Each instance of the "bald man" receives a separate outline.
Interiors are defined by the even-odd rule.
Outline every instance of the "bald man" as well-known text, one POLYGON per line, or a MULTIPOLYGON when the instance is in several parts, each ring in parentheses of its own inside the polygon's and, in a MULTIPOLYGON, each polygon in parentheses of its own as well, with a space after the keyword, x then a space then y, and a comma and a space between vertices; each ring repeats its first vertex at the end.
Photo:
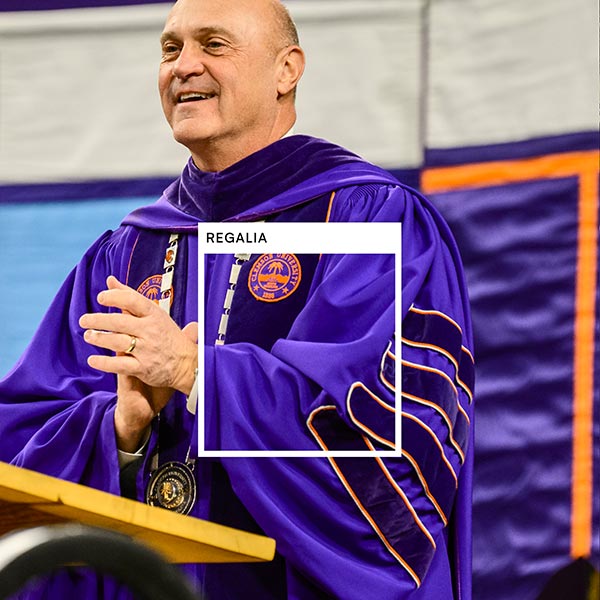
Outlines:
MULTIPOLYGON (((470 600, 470 510, 473 366, 470 315, 461 264, 453 238, 434 208, 416 192, 350 152, 325 141, 291 133, 296 117, 294 97, 306 60, 286 9, 276 0, 179 0, 170 12, 161 39, 159 89, 163 110, 176 138, 192 154, 181 175, 155 204, 135 211, 92 246, 64 284, 17 368, 0 385, 0 426, 3 437, 2 460, 191 515, 275 537, 279 551, 275 561, 265 565, 189 565, 185 573, 209 599, 470 600), (396 347, 393 257, 378 255, 212 255, 205 262, 205 381, 198 383, 197 223, 264 221, 280 222, 403 222, 402 324, 403 458, 198 459, 195 399, 198 388, 204 391, 207 449, 393 450, 396 347), (281 286, 269 278, 276 268, 281 286)), ((89 574, 59 576, 28 597, 128 599, 123 587, 89 574)))

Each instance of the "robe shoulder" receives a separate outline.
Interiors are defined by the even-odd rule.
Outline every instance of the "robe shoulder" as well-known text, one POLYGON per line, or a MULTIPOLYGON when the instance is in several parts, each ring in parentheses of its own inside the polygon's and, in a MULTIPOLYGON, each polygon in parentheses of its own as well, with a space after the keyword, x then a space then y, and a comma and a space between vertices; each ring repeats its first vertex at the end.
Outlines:
POLYGON ((331 208, 330 221, 402 222, 402 238, 401 242, 403 290, 402 303, 404 317, 411 306, 439 311, 457 322, 463 333, 466 345, 472 350, 473 341, 466 281, 459 249, 450 228, 433 203, 417 191, 399 182, 382 181, 341 188, 336 192, 331 208))

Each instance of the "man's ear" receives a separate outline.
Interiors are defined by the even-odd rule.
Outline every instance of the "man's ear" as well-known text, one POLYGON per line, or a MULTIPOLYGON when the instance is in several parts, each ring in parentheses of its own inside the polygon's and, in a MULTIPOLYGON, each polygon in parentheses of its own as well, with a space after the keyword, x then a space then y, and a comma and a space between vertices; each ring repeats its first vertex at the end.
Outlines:
POLYGON ((298 46, 289 46, 281 51, 279 58, 279 76, 277 84, 278 99, 294 90, 304 71, 305 63, 305 56, 303 50, 298 46))

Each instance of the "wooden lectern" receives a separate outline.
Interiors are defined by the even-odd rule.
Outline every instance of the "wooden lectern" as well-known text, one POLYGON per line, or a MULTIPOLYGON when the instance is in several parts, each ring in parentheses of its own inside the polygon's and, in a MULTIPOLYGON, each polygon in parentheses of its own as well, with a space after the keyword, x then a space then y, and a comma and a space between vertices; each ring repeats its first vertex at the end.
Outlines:
POLYGON ((37 526, 74 521, 87 525, 118 531, 144 543, 161 554, 167 561, 175 563, 216 562, 256 562, 273 560, 276 542, 271 538, 249 533, 147 505, 80 485, 0 462, 0 536, 13 530, 37 526))

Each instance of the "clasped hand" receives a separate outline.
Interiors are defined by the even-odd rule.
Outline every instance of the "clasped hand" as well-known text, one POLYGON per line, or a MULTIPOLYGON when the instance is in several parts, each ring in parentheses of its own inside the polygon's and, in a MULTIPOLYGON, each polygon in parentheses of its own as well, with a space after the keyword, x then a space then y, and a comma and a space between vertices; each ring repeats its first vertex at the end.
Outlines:
POLYGON ((78 323, 84 330, 84 340, 95 346, 116 352, 115 356, 99 355, 89 355, 88 363, 93 369, 118 374, 117 405, 115 416, 115 425, 119 447, 123 450, 133 451, 153 417, 166 405, 175 389, 189 395, 193 385, 198 356, 197 342, 198 328, 196 321, 181 329, 157 304, 110 276, 107 280, 107 290, 100 292, 97 299, 102 306, 120 309, 120 312, 83 314, 78 323), (133 338, 137 339, 132 353, 124 353, 130 346, 133 338))

